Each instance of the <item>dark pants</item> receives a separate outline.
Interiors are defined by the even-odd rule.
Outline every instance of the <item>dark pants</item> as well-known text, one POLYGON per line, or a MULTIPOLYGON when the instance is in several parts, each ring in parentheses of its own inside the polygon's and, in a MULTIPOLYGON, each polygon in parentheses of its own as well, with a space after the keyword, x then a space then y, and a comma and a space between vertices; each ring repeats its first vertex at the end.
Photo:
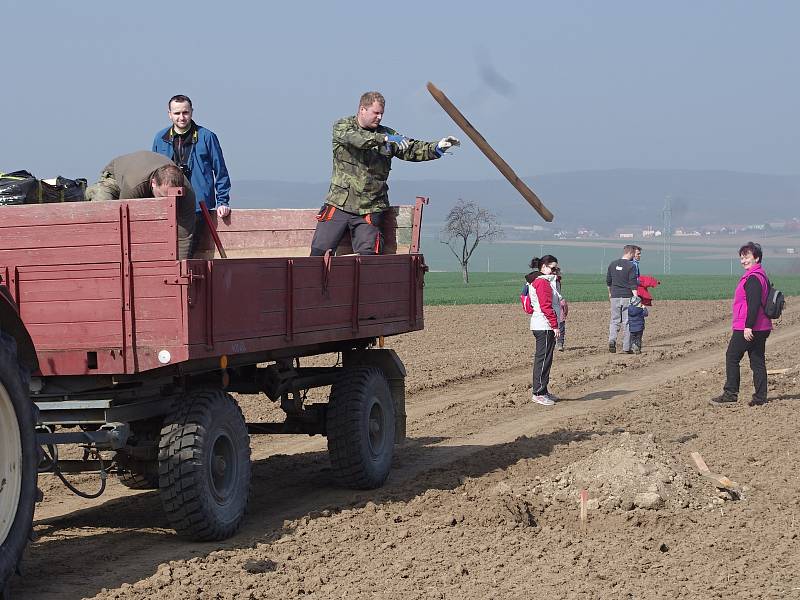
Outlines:
POLYGON ((383 246, 383 236, 380 228, 383 218, 383 213, 379 212, 363 215, 359 215, 346 212, 329 205, 324 205, 317 217, 317 224, 311 246, 311 256, 323 256, 328 249, 335 251, 344 235, 345 231, 349 230, 353 252, 362 255, 373 255, 381 253, 383 246))
POLYGON ((565 345, 566 335, 566 321, 561 321, 558 323, 560 335, 558 342, 559 347, 563 349, 565 345))
POLYGON ((642 349, 642 340, 644 329, 639 331, 630 331, 630 340, 631 346, 636 346, 642 349))
POLYGON ((533 367, 532 389, 534 395, 542 395, 548 393, 549 377, 553 359, 553 352, 555 344, 555 333, 551 330, 542 331, 534 330, 532 332, 536 340, 535 353, 533 367))
POLYGON ((740 362, 743 356, 747 352, 753 374, 753 380, 755 392, 752 399, 759 401, 766 401, 767 391, 767 376, 765 360, 765 343, 771 331, 753 331, 753 340, 749 342, 744 339, 744 332, 740 330, 733 330, 726 353, 726 381, 723 389, 728 395, 738 396, 740 385, 740 362))

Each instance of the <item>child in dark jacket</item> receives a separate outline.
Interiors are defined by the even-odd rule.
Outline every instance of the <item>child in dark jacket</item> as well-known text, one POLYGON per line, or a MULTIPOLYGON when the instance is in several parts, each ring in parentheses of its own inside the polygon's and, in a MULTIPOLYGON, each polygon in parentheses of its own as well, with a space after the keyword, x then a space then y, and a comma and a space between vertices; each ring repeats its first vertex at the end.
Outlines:
POLYGON ((630 333, 631 351, 636 354, 640 354, 642 346, 642 338, 645 326, 645 319, 648 315, 648 309, 641 305, 641 301, 638 296, 633 296, 631 305, 628 308, 628 325, 630 333))
POLYGON ((565 350, 566 330, 566 320, 569 308, 566 300, 563 296, 561 288, 562 277, 560 267, 556 267, 553 272, 556 276, 556 290, 559 300, 560 309, 558 322, 560 334, 560 336, 557 341, 557 349, 562 352, 565 350))

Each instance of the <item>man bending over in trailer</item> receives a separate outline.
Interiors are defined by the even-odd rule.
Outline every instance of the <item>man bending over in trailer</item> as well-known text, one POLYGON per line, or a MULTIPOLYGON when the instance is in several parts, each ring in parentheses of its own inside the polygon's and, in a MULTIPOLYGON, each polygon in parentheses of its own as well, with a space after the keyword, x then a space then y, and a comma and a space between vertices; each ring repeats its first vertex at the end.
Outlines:
POLYGON ((195 196, 190 183, 181 170, 174 162, 162 155, 148 151, 141 151, 116 157, 102 170, 99 182, 87 188, 85 196, 87 200, 96 201, 165 197, 169 188, 183 187, 183 196, 178 198, 177 216, 178 242, 178 259, 190 258, 190 249, 195 221, 195 196))
POLYGON ((383 242, 381 224, 384 211, 389 207, 387 182, 393 157, 415 162, 433 160, 441 157, 448 149, 461 143, 451 135, 437 142, 425 142, 408 138, 387 127, 380 125, 385 107, 385 99, 380 93, 372 91, 361 95, 357 115, 340 119, 333 125, 333 171, 329 191, 324 204, 317 217, 317 224, 311 247, 311 256, 324 255, 327 250, 335 250, 344 234, 349 229, 354 252, 363 255, 381 254, 383 242))

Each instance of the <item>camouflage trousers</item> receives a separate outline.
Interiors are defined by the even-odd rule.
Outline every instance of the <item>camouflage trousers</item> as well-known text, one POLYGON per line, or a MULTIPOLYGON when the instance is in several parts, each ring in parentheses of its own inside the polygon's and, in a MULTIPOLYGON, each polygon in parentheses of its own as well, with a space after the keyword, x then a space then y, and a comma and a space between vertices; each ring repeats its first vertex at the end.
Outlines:
POLYGON ((98 182, 88 187, 85 192, 85 199, 88 201, 107 201, 120 199, 120 188, 117 182, 111 173, 103 171, 98 182))

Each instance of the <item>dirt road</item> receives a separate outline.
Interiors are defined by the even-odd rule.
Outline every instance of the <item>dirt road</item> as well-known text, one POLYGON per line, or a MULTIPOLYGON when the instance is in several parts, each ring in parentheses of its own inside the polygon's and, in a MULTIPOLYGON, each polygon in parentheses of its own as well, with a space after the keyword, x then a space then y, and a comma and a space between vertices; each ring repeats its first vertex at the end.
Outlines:
MULTIPOLYGON (((556 355, 550 388, 562 398, 552 409, 530 404, 530 359, 533 339, 517 306, 437 307, 426 310, 426 331, 389 340, 408 366, 408 442, 397 451, 392 474, 385 488, 370 493, 336 489, 329 474, 323 438, 266 436, 253 439, 254 483, 249 516, 240 534, 221 544, 189 544, 178 540, 167 526, 156 493, 134 493, 114 482, 101 500, 85 501, 69 495, 52 481, 42 482, 47 496, 36 512, 36 530, 40 538, 29 550, 24 575, 13 582, 13 598, 483 598, 540 596, 550 598, 731 598, 800 597, 800 498, 795 470, 800 454, 797 442, 800 317, 786 316, 768 342, 768 368, 786 370, 770 378, 769 403, 762 407, 713 407, 706 400, 720 392, 729 302, 659 302, 648 321, 642 356, 606 353, 606 303, 573 305, 568 326, 567 351, 556 355), (712 469, 743 484, 741 499, 724 498, 691 464, 689 452, 700 451, 712 469), (578 500, 581 488, 588 491, 588 520, 580 526, 578 500)), ((264 399, 241 397, 246 414, 255 420, 279 415, 264 399)), ((742 397, 746 401, 751 384, 745 365, 742 397)))

